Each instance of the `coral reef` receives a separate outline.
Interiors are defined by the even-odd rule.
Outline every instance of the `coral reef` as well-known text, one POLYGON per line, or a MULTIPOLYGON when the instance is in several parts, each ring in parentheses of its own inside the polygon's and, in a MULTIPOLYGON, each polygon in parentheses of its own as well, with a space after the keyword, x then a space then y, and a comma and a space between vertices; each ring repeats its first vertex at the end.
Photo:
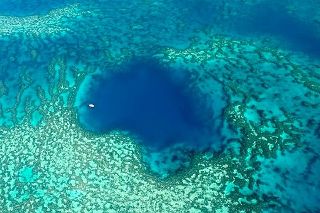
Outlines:
MULTIPOLYGON (((118 2, 99 7, 104 1, 93 1, 87 4, 70 5, 39 16, 20 17, 0 16, 1 53, 0 64, 0 212, 253 212, 272 211, 318 212, 320 199, 318 178, 320 171, 319 153, 320 83, 320 61, 305 53, 298 52, 275 45, 263 36, 259 37, 218 34, 223 29, 232 27, 234 23, 229 23, 216 31, 208 28, 208 23, 198 22, 206 26, 189 25, 185 18, 192 9, 181 11, 177 5, 163 1, 156 2, 146 1, 118 2), (116 67, 136 56, 149 56, 168 66, 189 72, 193 85, 209 100, 216 99, 212 103, 217 121, 213 124, 222 136, 218 146, 199 152, 186 152, 183 148, 162 153, 148 154, 134 136, 126 132, 113 131, 99 134, 89 132, 81 128, 76 110, 90 85, 94 75, 103 75, 107 67, 116 67), (165 162, 157 162, 163 153, 169 156, 165 162), (183 166, 171 159, 172 154, 181 159, 183 166), (161 178, 156 174, 164 170, 169 171, 161 178)), ((264 2, 260 1, 239 1, 236 5, 222 1, 215 5, 223 8, 221 17, 212 16, 213 21, 216 17, 223 22, 238 14, 241 7, 264 2)), ((305 19, 305 13, 297 14, 301 11, 308 11, 308 8, 295 9, 296 5, 286 7, 295 18, 305 19)), ((315 21, 318 14, 312 14, 315 21)), ((201 1, 205 4, 211 1, 201 1)))

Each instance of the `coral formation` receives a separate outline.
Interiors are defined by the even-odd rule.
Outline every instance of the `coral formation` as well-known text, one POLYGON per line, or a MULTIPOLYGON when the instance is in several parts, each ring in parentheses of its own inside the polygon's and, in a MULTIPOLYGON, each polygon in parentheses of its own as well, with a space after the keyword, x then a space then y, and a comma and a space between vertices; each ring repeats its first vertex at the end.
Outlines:
MULTIPOLYGON (((319 189, 318 178, 320 171, 319 151, 320 85, 319 61, 303 53, 277 47, 263 36, 255 38, 235 35, 231 36, 218 34, 222 28, 217 31, 196 25, 189 26, 184 17, 189 11, 179 11, 179 7, 165 1, 156 2, 142 1, 111 3, 103 7, 94 1, 87 5, 72 5, 51 11, 47 15, 24 17, 0 16, 1 57, 0 62, 0 158, 2 163, 0 167, 0 212, 232 212, 293 211, 298 212, 319 211, 319 189), (88 132, 80 127, 76 111, 94 75, 105 74, 106 67, 116 67, 133 58, 133 56, 149 56, 168 66, 189 72, 193 86, 208 98, 217 97, 212 103, 217 121, 214 125, 222 136, 218 146, 209 151, 185 153, 183 149, 177 149, 176 155, 185 156, 186 166, 176 172, 175 161, 157 163, 158 153, 148 156, 143 147, 131 133, 115 131, 98 134, 88 132), (174 170, 174 174, 165 173, 162 179, 155 174, 163 167, 174 170), (144 161, 151 161, 149 167, 144 161)), ((239 14, 239 5, 222 2, 217 5, 225 11, 219 18, 224 21, 234 14, 239 14)), ((254 5, 263 1, 241 1, 241 5, 254 5)), ((297 15, 294 4, 291 13, 300 18, 305 18, 303 13, 297 15)), ((318 15, 312 14, 315 20, 318 15)))

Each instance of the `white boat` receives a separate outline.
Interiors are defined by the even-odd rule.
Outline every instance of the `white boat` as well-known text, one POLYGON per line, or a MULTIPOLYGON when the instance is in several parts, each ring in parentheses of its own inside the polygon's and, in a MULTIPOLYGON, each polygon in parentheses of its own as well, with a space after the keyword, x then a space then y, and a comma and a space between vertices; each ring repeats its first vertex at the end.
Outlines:
POLYGON ((96 106, 94 104, 90 104, 88 105, 90 108, 94 108, 96 106))

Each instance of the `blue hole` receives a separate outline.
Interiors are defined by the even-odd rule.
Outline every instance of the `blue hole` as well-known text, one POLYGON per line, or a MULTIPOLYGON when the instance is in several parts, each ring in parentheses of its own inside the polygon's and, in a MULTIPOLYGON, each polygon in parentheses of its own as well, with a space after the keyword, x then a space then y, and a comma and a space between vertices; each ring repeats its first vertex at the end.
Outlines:
POLYGON ((215 134, 210 128, 210 119, 213 113, 202 96, 189 86, 191 81, 190 77, 182 70, 177 70, 166 67, 153 60, 145 59, 135 59, 130 62, 122 66, 118 69, 112 70, 108 76, 95 76, 91 87, 78 111, 80 122, 85 129, 95 132, 106 132, 114 130, 123 130, 128 131, 138 136, 147 147, 154 150, 158 150, 169 147, 176 144, 182 144, 188 147, 196 147, 207 146, 209 135, 215 134), (95 107, 88 107, 92 103, 95 107))

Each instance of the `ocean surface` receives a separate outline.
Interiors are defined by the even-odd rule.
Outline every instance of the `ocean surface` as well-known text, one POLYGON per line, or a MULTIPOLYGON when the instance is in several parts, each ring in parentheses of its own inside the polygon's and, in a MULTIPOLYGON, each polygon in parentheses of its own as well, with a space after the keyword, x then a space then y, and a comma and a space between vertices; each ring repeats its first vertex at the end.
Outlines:
POLYGON ((189 213, 214 212, 320 212, 320 0, 230 0, 63 0, 50 1, 34 0, 1 0, 0 6, 0 212, 90 212, 95 213, 130 212, 189 213))

